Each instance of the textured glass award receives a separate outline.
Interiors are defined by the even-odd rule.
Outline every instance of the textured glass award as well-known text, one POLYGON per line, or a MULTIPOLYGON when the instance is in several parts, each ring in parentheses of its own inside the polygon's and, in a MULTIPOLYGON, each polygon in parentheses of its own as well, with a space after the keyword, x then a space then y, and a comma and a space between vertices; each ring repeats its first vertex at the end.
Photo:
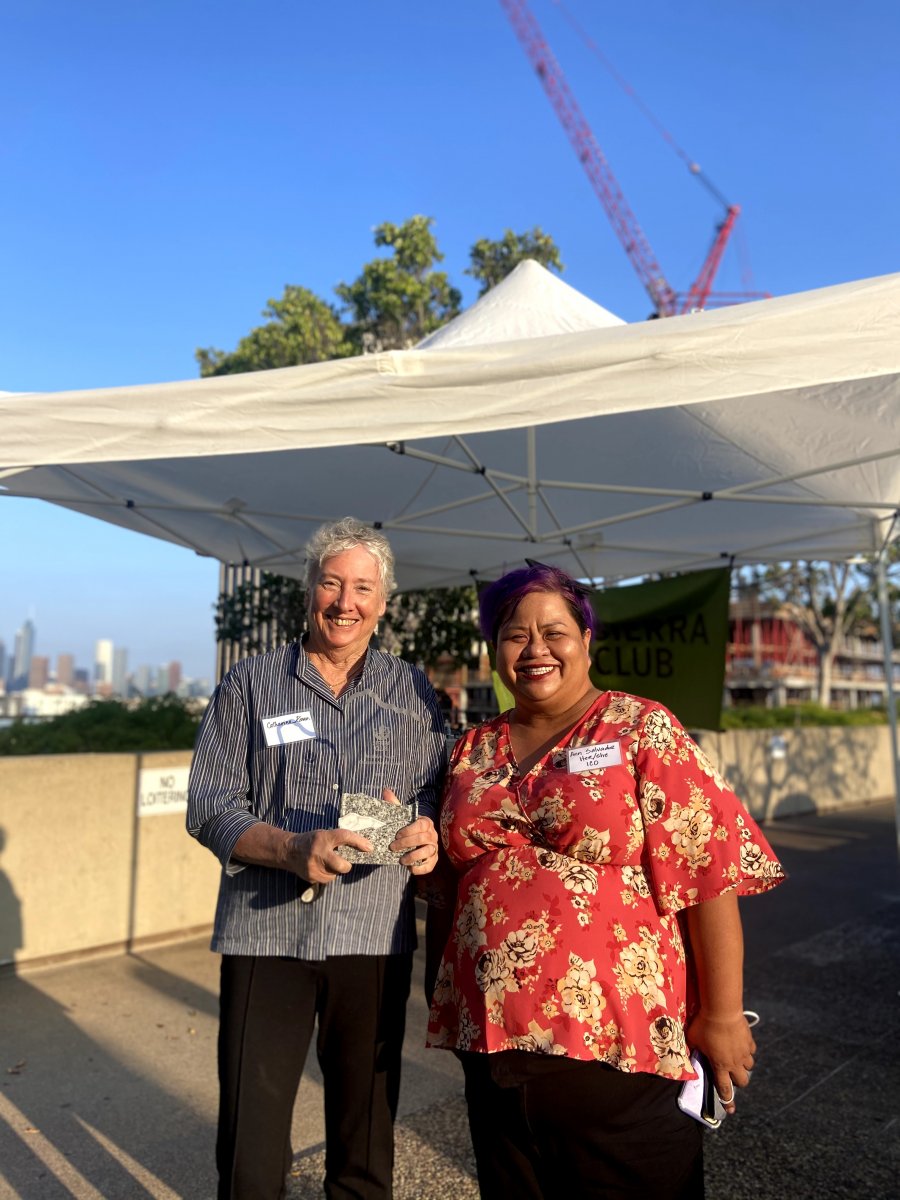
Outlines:
POLYGON ((359 833, 373 843, 373 850, 367 853, 345 845, 335 847, 335 851, 350 862, 375 865, 398 864, 401 855, 390 851, 388 847, 400 830, 415 820, 415 804, 394 804, 364 793, 344 793, 341 798, 338 827, 359 833))

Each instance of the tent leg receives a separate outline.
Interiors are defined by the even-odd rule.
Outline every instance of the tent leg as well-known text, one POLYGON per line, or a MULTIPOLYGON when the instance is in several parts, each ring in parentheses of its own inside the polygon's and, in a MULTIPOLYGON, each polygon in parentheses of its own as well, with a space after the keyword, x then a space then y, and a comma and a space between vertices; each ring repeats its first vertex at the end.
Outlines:
POLYGON ((532 537, 536 539, 538 532, 537 509, 537 468, 536 431, 533 426, 526 429, 527 459, 528 480, 527 489, 529 526, 532 537))
POLYGON ((898 855, 900 855, 900 756, 898 756, 898 738, 897 715, 893 675, 893 645, 892 624, 890 616, 886 575, 886 555, 884 551, 877 557, 876 570, 878 604, 884 653, 884 664, 886 687, 886 699, 891 738, 891 746, 894 781, 898 855))

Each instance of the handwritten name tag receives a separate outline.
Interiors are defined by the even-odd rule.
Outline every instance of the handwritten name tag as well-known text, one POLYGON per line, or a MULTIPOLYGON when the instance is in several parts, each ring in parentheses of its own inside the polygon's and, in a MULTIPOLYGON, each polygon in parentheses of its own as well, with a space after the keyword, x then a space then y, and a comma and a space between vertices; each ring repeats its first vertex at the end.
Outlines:
POLYGON ((621 765, 622 761, 621 745, 617 740, 605 743, 600 743, 567 749, 567 768, 570 773, 578 773, 602 769, 609 766, 621 765))
POLYGON ((261 721, 267 745, 271 747, 300 741, 316 737, 311 712, 303 711, 265 718, 261 721))

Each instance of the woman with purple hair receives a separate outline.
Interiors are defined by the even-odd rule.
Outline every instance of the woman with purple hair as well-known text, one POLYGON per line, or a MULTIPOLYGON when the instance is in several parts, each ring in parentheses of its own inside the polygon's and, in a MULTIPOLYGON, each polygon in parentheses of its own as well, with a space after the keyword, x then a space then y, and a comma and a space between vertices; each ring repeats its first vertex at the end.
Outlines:
POLYGON ((689 1052, 705 1053, 724 1109, 735 1111, 735 1088, 747 1085, 756 1047, 742 1005, 742 938, 737 896, 766 891, 785 877, 780 864, 744 807, 669 711, 657 703, 620 692, 601 692, 591 683, 589 646, 595 622, 587 589, 557 568, 536 564, 508 574, 482 592, 482 632, 495 648, 497 671, 514 698, 513 709, 468 732, 454 748, 441 813, 441 840, 457 880, 455 908, 433 994, 428 1044, 454 1049, 462 1060, 481 1197, 538 1200, 567 1196, 695 1200, 703 1195, 701 1126, 678 1108, 681 1084, 695 1077, 689 1052))

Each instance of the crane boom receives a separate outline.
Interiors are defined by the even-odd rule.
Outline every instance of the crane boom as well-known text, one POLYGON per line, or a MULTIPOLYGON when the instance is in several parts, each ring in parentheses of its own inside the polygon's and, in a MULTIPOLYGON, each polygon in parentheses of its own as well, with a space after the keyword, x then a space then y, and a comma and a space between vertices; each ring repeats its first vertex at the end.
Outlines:
POLYGON ((568 86, 562 71, 524 0, 500 0, 508 17, 620 241, 660 315, 673 315, 677 310, 677 296, 669 284, 596 139, 568 86))
POLYGON ((681 304, 681 312, 687 312, 697 308, 704 308, 712 292, 712 285, 728 240, 740 213, 740 206, 729 205, 724 219, 718 226, 714 240, 701 269, 700 273, 681 304))
MULTIPOLYGON (((740 213, 739 206, 726 204, 725 216, 717 227, 713 242, 696 279, 686 294, 680 295, 670 286, 593 133, 568 86, 564 75, 525 0, 500 0, 513 28, 531 63, 609 219, 614 231, 653 302, 658 316, 663 317, 704 307, 714 295, 712 288, 727 243, 740 213)), ((727 296, 719 295, 720 302, 733 303, 768 294, 764 293, 735 293, 727 296)))

